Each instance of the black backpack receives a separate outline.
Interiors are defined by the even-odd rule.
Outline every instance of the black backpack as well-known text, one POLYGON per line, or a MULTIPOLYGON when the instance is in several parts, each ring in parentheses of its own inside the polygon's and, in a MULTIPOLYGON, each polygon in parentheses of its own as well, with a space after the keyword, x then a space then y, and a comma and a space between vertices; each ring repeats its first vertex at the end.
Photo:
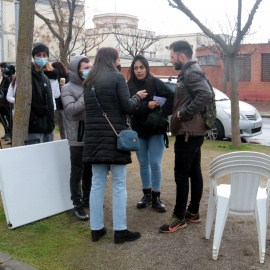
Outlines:
MULTIPOLYGON (((209 80, 205 75, 204 73, 200 72, 199 74, 203 75, 209 86, 211 90, 212 94, 212 96, 209 103, 205 106, 204 110, 200 112, 204 123, 207 129, 210 130, 212 127, 215 121, 216 117, 216 111, 215 94, 212 86, 209 80)), ((186 82, 186 77, 184 72, 184 86, 188 91, 189 95, 194 99, 194 95, 193 93, 188 86, 186 82)), ((194 72, 196 72, 195 70, 194 72)))

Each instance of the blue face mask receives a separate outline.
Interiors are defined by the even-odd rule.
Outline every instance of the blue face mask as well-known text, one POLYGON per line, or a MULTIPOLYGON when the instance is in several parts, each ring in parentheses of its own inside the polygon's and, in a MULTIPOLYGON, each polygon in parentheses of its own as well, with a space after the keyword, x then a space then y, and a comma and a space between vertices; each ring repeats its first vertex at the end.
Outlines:
POLYGON ((84 80, 87 76, 90 70, 91 69, 85 69, 81 71, 83 72, 82 77, 84 80))
POLYGON ((40 67, 41 67, 45 66, 47 62, 47 58, 42 58, 36 57, 35 59, 35 63, 40 67))

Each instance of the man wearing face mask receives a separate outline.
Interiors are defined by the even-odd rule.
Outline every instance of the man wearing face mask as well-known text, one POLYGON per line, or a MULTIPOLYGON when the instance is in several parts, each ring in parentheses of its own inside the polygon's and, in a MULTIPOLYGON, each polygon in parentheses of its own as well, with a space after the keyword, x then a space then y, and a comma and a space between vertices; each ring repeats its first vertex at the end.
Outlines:
POLYGON ((89 219, 89 216, 84 211, 83 207, 89 207, 89 196, 91 187, 92 173, 91 163, 82 163, 84 139, 84 123, 85 115, 84 92, 83 82, 92 66, 90 60, 85 56, 75 56, 71 61, 69 65, 69 82, 62 87, 61 98, 66 119, 66 126, 67 136, 70 148, 71 171, 70 180, 71 200, 73 201, 74 209, 74 213, 77 219, 84 221, 89 219), (82 178, 82 184, 80 183, 82 178))
POLYGON ((54 123, 54 107, 53 102, 52 91, 50 81, 47 77, 42 71, 42 67, 47 63, 49 55, 49 50, 46 44, 41 42, 33 43, 32 57, 34 58, 34 62, 32 62, 31 73, 32 71, 32 96, 30 116, 29 123, 29 129, 28 140, 32 143, 40 143, 53 141, 54 137, 53 132, 55 126, 54 123))

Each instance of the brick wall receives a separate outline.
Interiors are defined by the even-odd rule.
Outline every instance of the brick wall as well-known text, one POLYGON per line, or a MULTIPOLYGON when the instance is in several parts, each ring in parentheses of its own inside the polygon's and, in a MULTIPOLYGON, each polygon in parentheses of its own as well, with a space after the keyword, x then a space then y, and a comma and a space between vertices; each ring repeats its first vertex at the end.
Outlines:
MULTIPOLYGON (((270 82, 262 82, 262 71, 261 54, 266 53, 270 53, 270 44, 246 44, 241 46, 240 54, 251 54, 251 78, 250 82, 238 82, 239 98, 241 100, 250 102, 255 103, 270 103, 270 82)), ((217 62, 217 66, 201 66, 202 71, 206 73, 206 75, 210 80, 213 86, 218 89, 222 91, 223 83, 223 63, 222 59, 218 56, 217 62)), ((157 76, 177 76, 179 72, 175 70, 173 66, 151 66, 150 69, 153 74, 157 76)), ((205 48, 199 48, 196 53, 196 57, 200 56, 214 54, 209 49, 205 48)), ((127 79, 127 74, 128 68, 122 68, 122 73, 127 79)), ((230 95, 229 83, 227 83, 227 94, 230 95)))

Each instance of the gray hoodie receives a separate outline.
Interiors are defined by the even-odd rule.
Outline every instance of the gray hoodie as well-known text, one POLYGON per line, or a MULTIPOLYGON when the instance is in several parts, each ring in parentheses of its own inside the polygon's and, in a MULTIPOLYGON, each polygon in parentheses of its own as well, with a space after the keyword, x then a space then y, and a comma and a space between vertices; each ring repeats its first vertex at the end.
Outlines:
POLYGON ((62 87, 61 94, 61 98, 63 105, 64 111, 66 118, 66 122, 65 120, 66 125, 68 141, 70 146, 82 146, 85 144, 83 143, 84 137, 83 135, 84 131, 85 107, 84 100, 84 91, 83 82, 78 74, 79 70, 79 64, 81 60, 88 57, 80 55, 82 56, 75 56, 71 61, 69 65, 69 77, 70 81, 62 87), (82 134, 83 138, 80 138, 80 134, 82 134))

